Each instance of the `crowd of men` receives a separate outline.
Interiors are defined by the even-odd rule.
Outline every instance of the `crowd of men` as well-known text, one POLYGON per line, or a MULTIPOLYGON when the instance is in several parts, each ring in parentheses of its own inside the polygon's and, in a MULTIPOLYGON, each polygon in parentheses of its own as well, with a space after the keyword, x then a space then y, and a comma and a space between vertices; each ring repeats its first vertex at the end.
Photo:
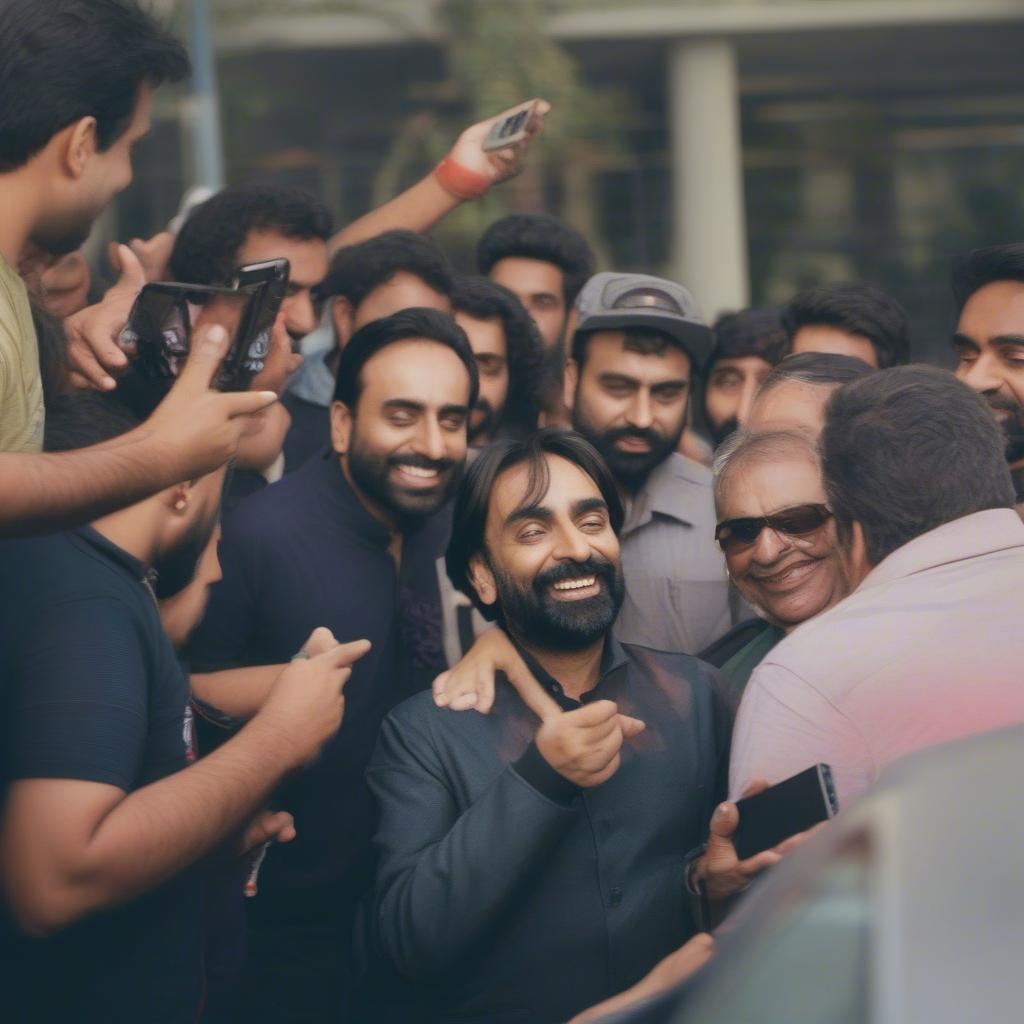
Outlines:
POLYGON ((821 762, 831 765, 841 810, 857 800, 893 760, 927 746, 1024 722, 1024 525, 1016 506, 1024 497, 1024 243, 999 244, 951 259, 956 373, 910 363, 909 322, 900 304, 872 283, 834 283, 706 323, 685 286, 647 274, 597 270, 586 239, 546 213, 512 213, 483 231, 474 274, 458 273, 426 230, 517 172, 542 128, 548 105, 536 101, 526 140, 488 155, 481 146, 495 119, 467 128, 438 167, 398 197, 338 231, 322 199, 275 183, 234 184, 188 209, 167 232, 113 248, 119 281, 102 293, 80 251, 97 216, 132 179, 132 149, 148 131, 154 89, 188 75, 186 50, 134 0, 9 0, 0 7, 0 793, 0 972, 5 1021, 582 1023, 616 1010, 643 1016, 650 996, 681 983, 713 953, 709 930, 803 835, 743 861, 735 853, 736 801, 821 762), (264 366, 246 392, 211 387, 231 340, 221 327, 197 328, 186 365, 166 394, 140 407, 131 353, 117 343, 134 299, 147 280, 229 287, 240 265, 287 258, 291 274, 264 366))

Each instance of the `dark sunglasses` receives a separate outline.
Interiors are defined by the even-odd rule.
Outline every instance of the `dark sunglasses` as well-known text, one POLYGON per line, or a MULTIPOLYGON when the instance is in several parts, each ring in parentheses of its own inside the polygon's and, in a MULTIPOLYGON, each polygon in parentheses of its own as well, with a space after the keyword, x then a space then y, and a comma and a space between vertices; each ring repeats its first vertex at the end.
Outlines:
POLYGON ((765 527, 790 536, 802 536, 812 533, 822 527, 833 514, 826 506, 818 504, 807 504, 784 509, 770 516, 737 518, 722 521, 716 526, 715 538, 724 552, 730 553, 749 546, 756 542, 765 527))

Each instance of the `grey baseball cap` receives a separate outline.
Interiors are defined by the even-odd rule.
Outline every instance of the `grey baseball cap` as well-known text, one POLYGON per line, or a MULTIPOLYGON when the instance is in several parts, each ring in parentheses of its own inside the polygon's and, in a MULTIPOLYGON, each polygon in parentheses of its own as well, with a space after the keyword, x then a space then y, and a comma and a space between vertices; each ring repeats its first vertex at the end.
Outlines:
POLYGON ((575 304, 580 316, 576 334, 602 330, 625 330, 635 327, 643 327, 664 333, 677 342, 690 357, 696 370, 703 370, 714 347, 714 334, 703 320, 689 291, 677 283, 651 275, 602 272, 591 277, 581 291, 575 304))

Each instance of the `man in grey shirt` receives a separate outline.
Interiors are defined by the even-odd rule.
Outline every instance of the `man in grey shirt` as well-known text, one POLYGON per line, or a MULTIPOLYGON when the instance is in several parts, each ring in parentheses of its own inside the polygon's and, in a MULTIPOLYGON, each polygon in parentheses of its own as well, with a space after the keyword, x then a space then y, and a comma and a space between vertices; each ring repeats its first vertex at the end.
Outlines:
POLYGON ((679 284, 646 275, 602 273, 591 279, 581 295, 581 318, 572 339, 565 381, 565 403, 571 411, 573 426, 599 450, 612 473, 627 513, 620 540, 627 595, 615 628, 618 640, 666 651, 696 653, 724 634, 736 622, 738 607, 731 595, 723 557, 714 540, 715 516, 710 470, 675 452, 686 423, 689 394, 694 376, 700 373, 713 347, 713 334, 700 318, 691 295, 679 284))

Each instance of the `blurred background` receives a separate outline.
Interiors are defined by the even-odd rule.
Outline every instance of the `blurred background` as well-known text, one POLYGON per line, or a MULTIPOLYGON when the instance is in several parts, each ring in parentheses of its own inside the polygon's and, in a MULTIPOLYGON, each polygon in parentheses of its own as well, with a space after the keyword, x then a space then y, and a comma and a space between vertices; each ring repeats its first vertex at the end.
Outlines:
POLYGON ((912 318, 916 357, 945 362, 953 312, 948 283, 951 256, 970 247, 1024 238, 1024 0, 159 0, 197 61, 192 84, 159 93, 153 136, 138 152, 136 181, 111 210, 95 240, 151 235, 167 224, 189 185, 269 179, 305 186, 325 199, 342 225, 426 174, 463 127, 531 96, 543 95, 555 106, 544 138, 522 176, 448 218, 435 232, 458 266, 469 269, 476 237, 487 223, 509 209, 545 209, 570 221, 590 239, 606 268, 661 273, 690 286, 707 317, 749 304, 782 301, 802 286, 857 277, 875 280, 905 304, 912 318))

